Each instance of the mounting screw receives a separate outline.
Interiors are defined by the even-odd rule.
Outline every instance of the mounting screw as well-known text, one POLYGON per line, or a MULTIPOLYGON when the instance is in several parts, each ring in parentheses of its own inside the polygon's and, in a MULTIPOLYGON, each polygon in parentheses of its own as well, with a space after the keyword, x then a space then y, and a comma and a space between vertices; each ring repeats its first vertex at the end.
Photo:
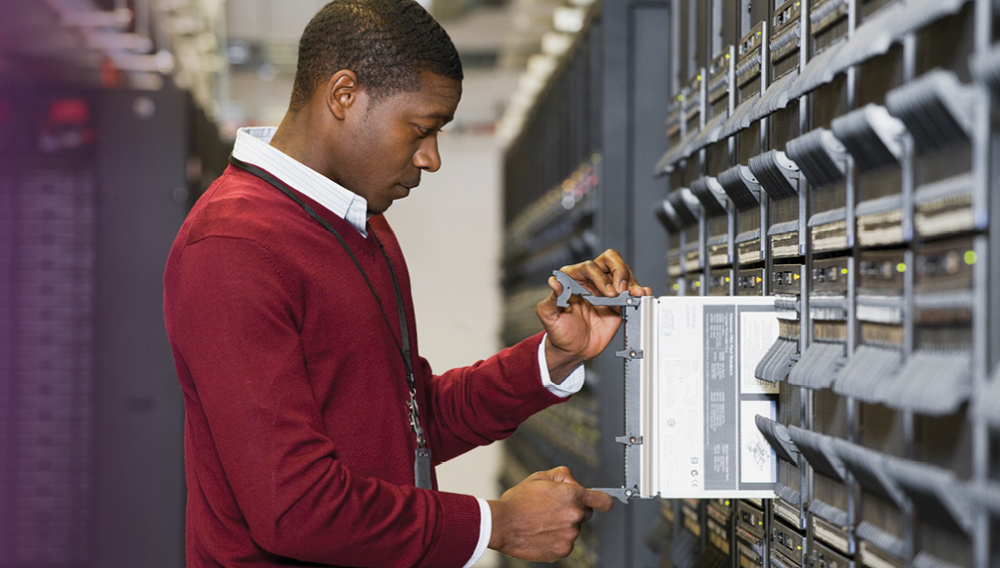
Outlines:
POLYGON ((637 356, 637 352, 634 350, 630 352, 630 357, 635 358, 637 356))
POLYGON ((627 497, 631 497, 633 493, 632 490, 627 490, 626 489, 625 494, 627 497))
POLYGON ((633 436, 629 438, 631 443, 635 443, 637 441, 636 437, 633 436))

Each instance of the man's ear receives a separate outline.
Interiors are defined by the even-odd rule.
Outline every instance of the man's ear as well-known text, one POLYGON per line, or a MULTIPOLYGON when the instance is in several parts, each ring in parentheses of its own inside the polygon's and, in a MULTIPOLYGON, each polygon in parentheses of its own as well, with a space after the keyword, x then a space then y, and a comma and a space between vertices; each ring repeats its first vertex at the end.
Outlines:
POLYGON ((339 120, 344 120, 349 109, 358 103, 359 94, 362 90, 355 73, 349 70, 341 70, 334 74, 328 81, 324 90, 327 106, 332 114, 339 120))

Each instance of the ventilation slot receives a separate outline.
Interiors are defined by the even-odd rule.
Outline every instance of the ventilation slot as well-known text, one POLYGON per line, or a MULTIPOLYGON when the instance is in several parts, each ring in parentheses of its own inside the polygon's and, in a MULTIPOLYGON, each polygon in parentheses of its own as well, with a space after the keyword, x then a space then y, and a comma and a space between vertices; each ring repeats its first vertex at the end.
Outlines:
POLYGON ((862 521, 858 526, 856 530, 856 535, 881 550, 897 558, 901 559, 905 558, 906 552, 906 547, 905 542, 888 532, 866 521, 862 521))
POLYGON ((774 450, 778 458, 790 463, 797 464, 799 452, 794 443, 789 436, 787 428, 783 425, 758 414, 755 418, 755 422, 758 429, 774 450))
POLYGON ((896 164, 902 156, 903 148, 901 138, 906 131, 904 123, 898 119, 890 115, 886 108, 878 105, 869 104, 862 108, 835 119, 831 125, 834 134, 842 142, 854 159, 857 166, 862 171, 873 170, 892 164, 896 164))
POLYGON ((792 357, 798 352, 798 340, 783 336, 778 338, 761 359, 755 369, 754 375, 758 379, 772 384, 786 379, 795 362, 792 357))
POLYGON ((771 198, 776 199, 783 199, 798 196, 798 188, 799 168, 783 151, 772 150, 764 154, 750 159, 748 164, 751 171, 771 198))
POLYGON ((960 489, 960 481, 949 471, 935 466, 890 458, 886 458, 887 470, 898 485, 907 495, 922 519, 942 527, 960 532, 971 533, 973 526, 973 515, 974 509, 969 501, 965 492, 960 489))
POLYGON ((785 561, 780 557, 778 556, 776 552, 772 552, 769 557, 770 565, 776 568, 798 568, 798 564, 792 565, 785 561))
POLYGON ((794 426, 788 426, 788 432, 789 436, 799 451, 806 459, 816 472, 831 479, 844 482, 847 470, 842 460, 837 454, 833 443, 834 439, 830 437, 794 426))
POLYGON ((853 444, 842 439, 833 440, 833 446, 845 468, 853 474, 856 481, 866 490, 900 507, 904 507, 905 501, 904 495, 887 471, 885 463, 885 455, 867 448, 853 444))
POLYGON ((784 312, 791 317, 781 318, 786 319, 798 320, 798 313, 800 309, 800 301, 798 295, 787 295, 775 294, 774 307, 777 312, 784 312))
POLYGON ((782 235, 794 232, 799 229, 799 222, 796 220, 773 224, 767 231, 768 236, 782 235))
POLYGON ((918 188, 914 195, 916 210, 914 217, 915 230, 922 236, 934 236, 973 230, 977 227, 972 205, 972 179, 968 173, 918 188))
POLYGON ((691 133, 669 149, 657 163, 654 169, 654 175, 657 176, 673 172, 676 168, 678 163, 690 156, 693 143, 698 134, 691 133))
POLYGON ((691 204, 685 197, 685 192, 690 194, 690 191, 685 188, 681 188, 672 192, 668 195, 667 199, 676 213, 679 223, 682 228, 690 226, 697 223, 697 209, 692 209, 691 204))
POLYGON ((946 310, 950 311, 963 310, 971 310, 974 302, 972 290, 966 289, 950 290, 936 292, 927 292, 914 295, 914 307, 918 310, 946 310))
POLYGON ((814 514, 836 525, 845 526, 849 525, 849 518, 847 513, 836 507, 814 498, 810 503, 809 511, 814 514))
MULTIPOLYGON (((749 112, 749 121, 752 122, 760 120, 787 106, 789 102, 788 92, 794 80, 798 75, 798 70, 786 74, 769 86, 764 94, 749 112)), ((793 34, 786 34, 785 38, 792 35, 793 34)))
POLYGON ((900 194, 896 194, 862 202, 855 209, 858 227, 857 232, 859 241, 866 246, 875 246, 902 243, 904 238, 902 226, 902 211, 901 198, 900 194))
POLYGON ((848 362, 838 374, 833 385, 833 392, 843 396, 850 396, 869 403, 877 403, 881 401, 880 391, 895 378, 902 363, 902 354, 900 350, 867 345, 860 345, 848 362))
POLYGON ((787 94, 788 99, 799 99, 805 94, 811 92, 819 87, 832 81, 837 74, 843 70, 834 67, 833 62, 835 62, 839 52, 843 49, 847 42, 843 40, 830 46, 810 60, 804 69, 792 83, 787 94))
POLYGON ((843 207, 838 208, 816 214, 811 217, 808 222, 808 227, 816 227, 846 220, 846 209, 843 207))
POLYGON ((790 487, 779 482, 775 486, 775 494, 781 499, 794 506, 799 506, 801 503, 801 496, 800 492, 790 487))
POLYGON ((717 179, 725 192, 738 210, 742 211, 759 206, 760 186, 758 180, 746 166, 737 165, 720 173, 717 179))
POLYGON ((885 405, 896 409, 907 410, 929 415, 944 415, 954 413, 971 395, 971 359, 969 351, 920 350, 911 355, 893 382, 887 384, 881 398, 885 405))
POLYGON ((894 194, 875 199, 864 201, 858 204, 855 210, 857 217, 873 215, 880 215, 894 211, 901 211, 901 196, 898 194, 894 194))
POLYGON ((720 139, 719 135, 727 118, 727 113, 721 113, 707 122, 705 126, 692 142, 690 148, 690 154, 707 146, 716 142, 720 139))
POLYGON ((841 295, 827 296, 829 295, 811 295, 809 307, 810 317, 814 320, 845 320, 847 317, 847 312, 848 302, 845 296, 841 295))
POLYGON ((804 352, 799 362, 789 373, 787 381, 791 384, 816 389, 828 388, 833 384, 838 372, 844 365, 846 361, 846 345, 839 342, 827 342, 816 340, 804 352))
POLYGON ((881 11, 871 18, 866 20, 857 29, 837 58, 836 69, 842 70, 888 52, 898 34, 894 29, 903 16, 905 11, 901 3, 881 11))
POLYGON ((953 72, 934 69, 904 86, 895 89, 886 95, 886 105, 890 112, 901 119, 913 136, 915 144, 921 153, 937 152, 968 143, 972 125, 972 113, 975 108, 975 89, 960 82, 953 72))
POLYGON ((658 219, 670 233, 679 233, 682 227, 676 212, 668 199, 664 199, 656 210, 656 215, 658 219))
POLYGON ((901 38, 904 34, 922 29, 935 21, 950 15, 957 14, 969 0, 910 0, 905 3, 905 9, 900 12, 897 20, 893 26, 897 38, 901 38))
POLYGON ((836 138, 832 132, 824 128, 819 128, 788 142, 786 147, 788 155, 801 169, 807 180, 815 187, 820 187, 844 180, 847 164, 847 151, 843 144, 836 138))
POLYGON ((722 127, 718 135, 718 139, 724 139, 748 127, 751 122, 749 114, 760 98, 760 94, 755 94, 751 99, 744 101, 737 107, 729 118, 722 127))
POLYGON ((744 232, 738 234, 735 239, 736 244, 740 244, 760 239, 761 233, 760 229, 757 228, 752 230, 744 232))
POLYGON ((706 177, 699 179, 692 183, 691 190, 692 194, 697 198, 705 212, 706 217, 713 217, 727 214, 726 203, 726 195, 722 187, 714 177, 706 177))
POLYGON ((891 295, 857 295, 856 300, 856 318, 862 321, 889 324, 902 324, 903 300, 901 296, 891 295))

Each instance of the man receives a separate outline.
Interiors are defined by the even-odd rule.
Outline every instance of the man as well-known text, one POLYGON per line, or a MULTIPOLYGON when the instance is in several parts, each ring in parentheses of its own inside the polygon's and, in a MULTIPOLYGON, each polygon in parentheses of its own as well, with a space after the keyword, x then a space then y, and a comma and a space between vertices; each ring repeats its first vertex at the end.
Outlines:
MULTIPOLYGON (((298 70, 289 111, 278 128, 240 130, 230 167, 194 207, 173 245, 165 275, 165 314, 186 407, 187 561, 189 566, 270 566, 314 564, 348 566, 470 566, 487 546, 526 559, 551 561, 568 554, 582 524, 595 508, 604 512, 612 506, 609 496, 580 487, 564 467, 535 474, 493 502, 437 491, 432 465, 509 435, 529 415, 566 398, 582 386, 582 362, 602 352, 621 323, 617 313, 578 302, 563 310, 554 305, 559 285, 552 279, 553 294, 536 309, 546 331, 473 366, 435 375, 418 353, 408 274, 398 243, 381 213, 419 183, 421 172, 440 168, 436 135, 452 118, 461 95, 462 67, 448 35, 412 0, 338 0, 325 6, 308 25, 301 39, 298 70)), ((646 294, 617 253, 609 251, 596 260, 565 269, 596 294, 646 294)))

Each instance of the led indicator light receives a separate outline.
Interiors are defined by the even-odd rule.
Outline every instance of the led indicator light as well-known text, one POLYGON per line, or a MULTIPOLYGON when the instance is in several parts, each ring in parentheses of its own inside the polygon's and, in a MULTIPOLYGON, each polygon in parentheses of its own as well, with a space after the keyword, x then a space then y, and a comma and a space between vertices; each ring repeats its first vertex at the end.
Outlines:
POLYGON ((846 268, 842 268, 841 270, 841 274, 845 275, 848 274, 848 269, 846 268))
POLYGON ((896 268, 897 272, 901 273, 905 272, 907 267, 905 263, 897 263, 896 268))
POLYGON ((965 252, 964 256, 964 260, 967 265, 972 265, 976 263, 977 259, 977 254, 973 251, 970 250, 965 252))

